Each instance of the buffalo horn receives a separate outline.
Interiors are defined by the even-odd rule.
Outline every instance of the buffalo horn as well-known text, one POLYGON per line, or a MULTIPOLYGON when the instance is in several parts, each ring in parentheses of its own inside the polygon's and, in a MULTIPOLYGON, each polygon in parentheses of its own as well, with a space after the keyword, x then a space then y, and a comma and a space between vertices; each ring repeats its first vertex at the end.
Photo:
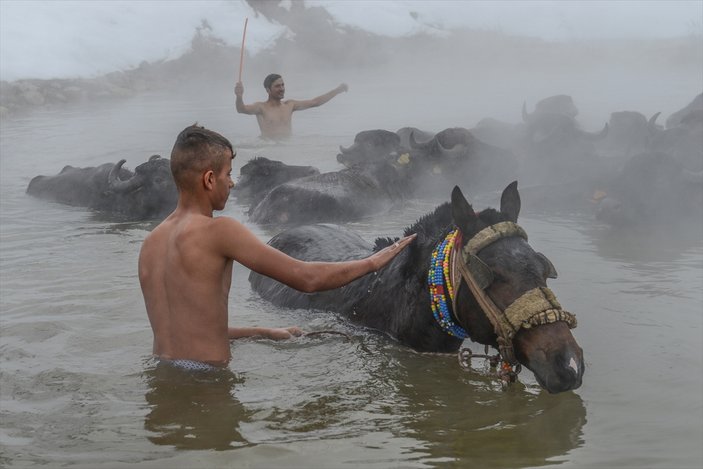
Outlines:
POLYGON ((441 157, 446 158, 457 158, 463 155, 466 151, 467 146, 464 144, 456 144, 451 148, 447 148, 443 146, 441 142, 437 138, 436 143, 441 157))
POLYGON ((425 150, 432 148, 432 144, 436 137, 432 137, 429 141, 423 142, 417 142, 414 131, 411 131, 409 138, 409 144, 412 149, 425 150))
POLYGON ((657 119, 661 113, 662 112, 656 112, 649 120, 647 126, 648 132, 650 135, 654 135, 657 131, 656 122, 657 119))
POLYGON ((108 189, 115 192, 128 192, 138 188, 141 184, 141 178, 134 175, 127 180, 123 180, 119 179, 118 174, 126 160, 122 159, 112 167, 108 175, 108 189))
POLYGON ((609 124, 606 122, 603 129, 598 132, 592 132, 580 131, 581 135, 588 140, 596 141, 604 139, 607 135, 609 131, 609 124))

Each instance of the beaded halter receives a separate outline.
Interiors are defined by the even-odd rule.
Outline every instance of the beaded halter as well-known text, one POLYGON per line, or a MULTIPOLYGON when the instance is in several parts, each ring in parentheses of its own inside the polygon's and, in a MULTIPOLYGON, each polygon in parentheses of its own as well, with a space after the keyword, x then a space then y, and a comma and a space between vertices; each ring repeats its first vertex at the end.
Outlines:
POLYGON ((565 322, 570 328, 576 327, 577 322, 574 315, 562 309, 552 291, 546 287, 538 287, 524 293, 509 305, 505 310, 500 310, 484 290, 493 281, 490 271, 477 256, 478 252, 499 239, 516 236, 527 239, 526 232, 515 223, 506 221, 489 226, 480 231, 471 238, 465 247, 461 249, 461 234, 459 230, 452 231, 437 246, 432 254, 428 276, 428 281, 433 315, 443 330, 450 335, 462 339, 469 338, 466 330, 456 323, 452 315, 452 310, 456 311, 456 291, 464 280, 481 309, 492 324, 497 337, 498 349, 503 360, 511 364, 518 364, 513 349, 512 341, 518 330, 561 321, 565 322), (451 302, 451 311, 446 299, 451 302))
POLYGON ((455 229, 449 233, 443 241, 439 243, 432 253, 428 275, 428 284, 429 288, 432 312, 436 320, 442 329, 448 334, 461 339, 465 339, 469 337, 467 332, 459 325, 455 322, 448 305, 454 303, 454 296, 455 292, 450 279, 450 257, 457 239, 458 231, 455 229))

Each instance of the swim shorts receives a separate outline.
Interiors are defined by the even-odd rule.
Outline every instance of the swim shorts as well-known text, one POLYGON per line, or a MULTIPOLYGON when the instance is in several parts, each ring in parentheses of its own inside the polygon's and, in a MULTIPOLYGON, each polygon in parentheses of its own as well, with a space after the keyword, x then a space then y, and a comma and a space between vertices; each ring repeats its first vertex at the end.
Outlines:
POLYGON ((187 371, 217 371, 223 369, 218 367, 211 365, 207 363, 201 362, 194 360, 184 359, 166 360, 162 359, 158 361, 161 363, 167 364, 176 368, 187 371))

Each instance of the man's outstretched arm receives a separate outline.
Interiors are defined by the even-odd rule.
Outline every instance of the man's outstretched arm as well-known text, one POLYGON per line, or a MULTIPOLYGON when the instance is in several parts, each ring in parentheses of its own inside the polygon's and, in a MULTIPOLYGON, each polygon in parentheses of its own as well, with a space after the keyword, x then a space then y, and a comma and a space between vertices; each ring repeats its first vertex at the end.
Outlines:
POLYGON ((348 91, 348 85, 344 83, 334 89, 320 96, 307 100, 291 100, 293 103, 293 111, 302 110, 308 109, 313 107, 317 107, 328 102, 334 97, 340 93, 348 91))

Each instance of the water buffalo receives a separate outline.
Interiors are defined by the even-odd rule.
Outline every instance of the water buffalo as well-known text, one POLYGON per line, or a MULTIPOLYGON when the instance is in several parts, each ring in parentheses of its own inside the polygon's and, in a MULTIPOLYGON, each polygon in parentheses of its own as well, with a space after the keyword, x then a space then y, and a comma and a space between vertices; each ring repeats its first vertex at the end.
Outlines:
POLYGON ((417 189, 417 193, 431 192, 461 183, 466 184, 473 191, 480 191, 512 179, 517 175, 518 164, 516 156, 509 150, 486 143, 477 138, 466 128, 457 127, 444 129, 433 136, 430 140, 419 142, 411 134, 410 141, 411 147, 415 154, 415 160, 423 163, 425 167, 425 178, 417 189))
POLYGON ((237 182, 232 190, 232 194, 238 203, 247 204, 251 207, 255 207, 266 195, 273 188, 291 180, 320 174, 319 170, 311 166, 290 165, 263 157, 255 157, 247 162, 240 170, 240 175, 237 182))
MULTIPOLYGON (((556 277, 554 266, 543 254, 534 251, 528 243, 526 233, 516 224, 521 204, 516 182, 512 182, 502 193, 500 211, 490 208, 476 213, 457 186, 452 192, 451 203, 444 203, 406 230, 406 234, 417 233, 417 239, 384 269, 361 278, 342 288, 314 294, 304 294, 254 272, 248 277, 253 289, 272 303, 286 307, 314 309, 339 313, 355 323, 384 332, 401 343, 421 352, 454 352, 459 350, 465 338, 497 348, 506 362, 519 363, 532 370, 539 384, 552 394, 578 388, 581 384, 584 371, 583 353, 569 329, 576 325, 574 316, 563 310, 546 284, 548 278, 556 277)), ((294 228, 278 234, 269 241, 270 245, 296 258, 312 261, 335 261, 363 257, 394 242, 390 239, 377 239, 374 247, 350 230, 334 225, 314 225, 294 228)))
POLYGON ((646 152, 630 158, 619 173, 609 182, 600 194, 596 215, 597 219, 613 226, 627 226, 684 223, 688 221, 700 221, 701 209, 703 205, 703 171, 694 172, 687 169, 675 158, 670 155, 659 152, 646 152))
POLYGON ((399 176, 405 185, 402 191, 403 195, 426 195, 426 189, 442 184, 436 176, 442 172, 434 159, 428 157, 427 152, 414 150, 406 145, 412 143, 416 132, 421 136, 432 138, 432 135, 411 127, 404 127, 395 133, 379 129, 359 132, 355 137, 354 144, 348 148, 340 147, 341 153, 337 155, 337 160, 348 168, 352 169, 357 172, 376 174, 390 178, 387 182, 382 178, 375 178, 381 186, 394 186, 399 176), (392 167, 397 169, 394 171, 388 171, 392 167), (384 169, 379 174, 379 169, 384 169))
POLYGON ((462 181, 475 190, 480 190, 484 187, 494 187, 497 177, 501 184, 515 175, 516 159, 510 151, 483 142, 474 137, 468 129, 458 127, 445 129, 433 135, 412 127, 403 127, 395 133, 384 130, 375 130, 363 131, 357 134, 353 145, 348 148, 340 147, 341 152, 337 157, 338 161, 348 167, 359 167, 381 161, 396 165, 405 165, 405 173, 417 182, 412 187, 412 194, 420 196, 433 196, 446 187, 462 181))
POLYGON ((401 149, 401 140, 398 134, 393 132, 381 129, 369 130, 358 132, 351 146, 347 148, 340 146, 340 152, 337 156, 337 161, 347 167, 351 167, 363 164, 373 163, 388 156, 397 156, 401 149))
MULTIPOLYGON (((569 117, 573 119, 577 116, 579 112, 571 96, 561 94, 563 95, 555 95, 544 98, 536 103, 534 112, 537 114, 557 114, 569 117)), ((526 113, 526 102, 523 107, 523 113, 526 113)))
POLYGON ((680 162, 688 169, 694 171, 699 171, 703 170, 703 109, 691 109, 677 121, 676 125, 668 125, 666 129, 657 133, 651 145, 651 150, 668 154, 675 158, 680 162))
POLYGON ((634 111, 619 111, 611 113, 608 125, 608 133, 604 138, 596 142, 596 147, 599 154, 607 158, 626 159, 636 154, 649 150, 653 142, 662 130, 655 124, 660 113, 656 113, 649 120, 641 113, 634 111))
POLYGON ((492 118, 483 118, 474 127, 469 130, 471 134, 480 140, 496 147, 515 152, 517 144, 523 137, 525 130, 525 125, 522 123, 513 124, 492 118))
POLYGON ((360 131, 354 138, 354 142, 348 149, 340 145, 337 160, 348 168, 356 166, 375 162, 379 160, 391 160, 396 159, 405 153, 409 153, 412 139, 417 138, 424 140, 432 139, 432 134, 413 127, 403 127, 396 132, 380 129, 360 131))
POLYGON ((126 160, 120 160, 117 164, 106 163, 97 167, 76 168, 68 165, 58 174, 53 176, 36 176, 30 182, 27 189, 27 194, 40 198, 74 206, 86 207, 105 213, 129 220, 145 220, 165 218, 176 206, 178 198, 177 190, 170 171, 170 160, 162 158, 158 155, 152 155, 147 162, 136 167, 134 173, 122 167, 126 160))
POLYGON ((682 120, 690 113, 696 111, 703 111, 703 92, 694 98, 690 103, 680 110, 675 112, 668 117, 666 121, 666 129, 676 127, 681 124, 682 120))
POLYGON ((404 127, 396 131, 396 133, 400 138, 400 144, 402 148, 410 148, 410 144, 411 138, 415 139, 419 141, 425 141, 431 139, 434 134, 430 132, 426 131, 413 127, 404 127))
MULTIPOLYGON (((538 123, 539 117, 544 116, 558 115, 566 118, 567 121, 573 121, 578 114, 578 110, 575 105, 571 96, 565 95, 555 95, 542 99, 536 103, 534 112, 531 114, 527 112, 527 104, 523 102, 522 116, 524 121, 520 123, 509 123, 493 118, 483 118, 470 131, 472 135, 484 142, 498 147, 510 150, 518 154, 524 153, 521 148, 525 143, 528 131, 533 133, 532 137, 538 139, 543 138, 542 132, 546 129, 536 128, 541 126, 538 123)), ((547 125, 546 132, 550 133, 547 125)))
POLYGON ((577 111, 570 98, 560 95, 552 102, 549 97, 537 104, 534 113, 527 113, 526 104, 523 104, 523 121, 526 126, 524 137, 518 145, 519 153, 522 158, 521 177, 535 183, 548 183, 566 178, 576 179, 591 176, 594 169, 597 170, 595 142, 606 137, 608 133, 608 123, 600 132, 594 133, 583 131, 575 118, 577 111), (550 105, 543 104, 546 100, 550 105))
POLYGON ((322 222, 337 222, 355 220, 384 210, 405 197, 412 186, 408 165, 396 164, 384 160, 362 166, 295 179, 275 187, 267 193, 260 203, 250 209, 249 214, 251 221, 262 224, 274 224, 293 225, 322 222))
POLYGON ((421 151, 429 156, 440 156, 446 149, 452 149, 458 145, 468 146, 477 140, 468 129, 460 127, 455 127, 451 128, 447 128, 437 133, 428 140, 421 141, 413 132, 409 137, 410 148, 421 151))
POLYGON ((396 132, 380 129, 361 131, 355 136, 353 144, 347 148, 340 146, 340 152, 337 156, 337 161, 347 167, 351 167, 376 162, 380 160, 395 160, 405 153, 410 154, 410 143, 412 138, 428 139, 432 138, 432 134, 413 127, 403 127, 396 132))
POLYGON ((523 121, 527 126, 527 132, 532 144, 545 143, 551 143, 556 144, 567 139, 571 140, 577 137, 587 141, 595 141, 607 136, 608 124, 599 133, 592 133, 581 130, 575 118, 578 113, 571 97, 563 95, 559 95, 546 98, 537 103, 533 113, 528 113, 526 103, 523 103, 522 113, 523 121))

